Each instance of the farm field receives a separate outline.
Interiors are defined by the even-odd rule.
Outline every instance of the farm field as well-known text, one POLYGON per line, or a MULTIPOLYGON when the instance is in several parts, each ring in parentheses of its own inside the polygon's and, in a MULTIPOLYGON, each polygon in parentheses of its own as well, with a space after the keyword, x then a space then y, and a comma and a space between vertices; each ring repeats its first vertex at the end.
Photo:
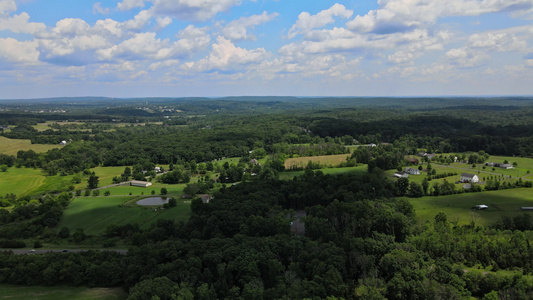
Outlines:
POLYGON ((145 187, 138 187, 126 185, 120 186, 116 186, 103 189, 100 190, 100 194, 103 195, 104 192, 108 190, 112 196, 115 195, 129 195, 131 192, 131 195, 151 195, 151 191, 154 190, 156 194, 160 193, 161 188, 166 188, 169 195, 170 194, 182 194, 186 184, 166 184, 158 183, 154 181, 152 186, 144 188, 145 187))
POLYGON ((4 195, 7 193, 12 193, 20 197, 21 196, 52 192, 57 192, 65 190, 71 185, 72 176, 44 176, 40 169, 26 168, 20 168, 10 167, 7 172, 0 172, 0 194, 4 195))
POLYGON ((0 300, 6 299, 13 300, 24 300, 28 299, 41 300, 110 300, 122 300, 127 298, 127 293, 120 288, 97 288, 75 287, 62 287, 58 286, 54 287, 26 286, 0 285, 0 300))
POLYGON ((39 144, 31 144, 31 141, 27 139, 11 139, 1 136, 0 137, 0 154, 6 154, 16 156, 18 151, 21 150, 27 151, 30 150, 36 151, 34 152, 39 153, 45 152, 51 149, 64 147, 59 145, 39 144))
POLYGON ((101 234, 110 224, 118 225, 131 224, 137 223, 144 229, 148 228, 151 224, 159 219, 165 219, 179 221, 185 221, 189 218, 190 206, 190 202, 179 199, 176 207, 165 210, 154 211, 152 208, 139 206, 133 204, 124 206, 121 204, 141 198, 129 196, 102 196, 98 197, 83 197, 75 198, 64 211, 64 215, 58 227, 59 228, 66 226, 72 231, 78 228, 82 228, 86 234, 93 235, 101 234))
POLYGON ((346 162, 346 158, 351 156, 348 154, 340 154, 338 155, 328 155, 320 156, 304 157, 290 158, 285 161, 285 167, 288 171, 293 167, 305 167, 310 160, 314 163, 319 163, 326 166, 336 166, 343 162, 346 162))
MULTIPOLYGON (((363 175, 367 172, 367 165, 361 165, 359 166, 354 167, 334 168, 329 168, 314 170, 312 171, 321 171, 325 174, 331 174, 329 175, 348 173, 357 173, 363 175)), ((301 170, 303 171, 287 171, 281 172, 280 171, 279 176, 281 180, 291 180, 295 177, 293 176, 298 176, 303 175, 305 171, 301 170)))
POLYGON ((501 217, 506 216, 512 217, 524 213, 532 213, 519 210, 523 206, 533 206, 533 190, 528 188, 513 189, 474 193, 469 193, 443 196, 435 197, 429 196, 418 198, 405 198, 414 206, 417 218, 422 222, 433 222, 435 216, 440 212, 444 212, 450 221, 457 220, 460 225, 468 224, 472 221, 476 221, 476 225, 491 225, 501 217), (473 206, 483 204, 490 206, 487 210, 477 211, 472 210, 473 206))

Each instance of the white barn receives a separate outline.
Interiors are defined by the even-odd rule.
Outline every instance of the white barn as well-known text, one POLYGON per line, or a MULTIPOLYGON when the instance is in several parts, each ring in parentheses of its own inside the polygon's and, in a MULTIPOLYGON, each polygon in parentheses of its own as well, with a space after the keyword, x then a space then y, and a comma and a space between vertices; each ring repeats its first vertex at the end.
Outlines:
POLYGON ((132 180, 130 183, 131 186, 146 187, 148 187, 152 185, 152 183, 151 182, 141 181, 132 180))
POLYGON ((475 183, 479 182, 479 177, 477 175, 468 173, 462 173, 460 179, 461 182, 466 182, 475 183))

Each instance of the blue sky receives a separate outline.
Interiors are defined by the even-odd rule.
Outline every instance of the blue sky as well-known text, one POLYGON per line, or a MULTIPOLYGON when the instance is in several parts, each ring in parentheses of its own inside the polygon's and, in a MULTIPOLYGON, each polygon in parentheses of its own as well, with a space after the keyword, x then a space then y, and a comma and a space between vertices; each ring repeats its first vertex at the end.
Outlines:
POLYGON ((368 1, 232 0, 126 0, 119 1, 0 0, 0 99, 69 96, 145 97, 156 96, 178 97, 187 96, 272 95, 315 96, 412 96, 435 95, 533 95, 533 0, 390 0, 368 1))

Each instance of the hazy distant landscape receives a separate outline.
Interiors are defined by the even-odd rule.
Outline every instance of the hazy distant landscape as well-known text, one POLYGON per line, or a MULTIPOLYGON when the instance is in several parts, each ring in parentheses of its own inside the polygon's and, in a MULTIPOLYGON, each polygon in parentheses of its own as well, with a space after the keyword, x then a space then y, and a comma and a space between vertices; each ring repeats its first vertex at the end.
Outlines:
POLYGON ((25 299, 32 293, 42 294, 42 299, 59 293, 79 299, 145 299, 157 294, 161 299, 226 298, 236 297, 265 299, 317 297, 411 299, 415 297, 453 299, 513 295, 514 299, 529 299, 533 290, 533 253, 528 245, 533 242, 532 188, 533 150, 533 97, 445 98, 345 98, 233 97, 229 98, 146 98, 139 99, 55 98, 0 102, 1 137, 0 150, 0 245, 3 249, 0 267, 2 290, 16 299, 25 299), (165 204, 142 206, 139 200, 162 197, 165 204), (30 291, 20 286, 35 286, 30 291))

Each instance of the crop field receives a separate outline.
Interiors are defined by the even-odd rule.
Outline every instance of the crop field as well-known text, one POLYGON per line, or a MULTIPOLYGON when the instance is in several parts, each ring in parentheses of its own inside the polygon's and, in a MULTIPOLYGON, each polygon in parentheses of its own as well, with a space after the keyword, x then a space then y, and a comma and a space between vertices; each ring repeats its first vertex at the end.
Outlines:
POLYGON ((135 205, 134 202, 141 198, 128 196, 101 196, 99 197, 83 197, 75 198, 64 211, 64 215, 58 228, 65 226, 73 231, 78 228, 82 228, 86 234, 93 235, 101 234, 110 224, 119 225, 138 223, 143 229, 148 228, 151 224, 159 219, 165 219, 179 221, 184 221, 188 220, 190 212, 190 202, 178 199, 178 206, 168 209, 154 211, 152 207, 144 207, 135 205), (126 202, 129 204, 123 206, 126 202))
MULTIPOLYGON (((321 170, 324 174, 334 175, 336 174, 353 173, 357 173, 363 175, 367 172, 367 165, 361 165, 359 166, 354 167, 334 168, 329 168, 314 170, 315 171, 321 170)), ((279 176, 281 180, 291 180, 295 177, 293 176, 298 176, 303 175, 305 171, 301 170, 303 171, 289 171, 281 172, 280 171, 279 176)))
POLYGON ((336 166, 343 162, 346 162, 346 158, 350 156, 350 154, 340 154, 338 155, 332 155, 318 156, 306 157, 290 158, 285 161, 285 168, 289 170, 292 166, 301 167, 305 167, 310 160, 314 163, 319 163, 325 166, 336 166))
POLYGON ((519 207, 526 206, 533 206, 533 190, 530 188, 513 189, 474 193, 469 193, 435 197, 429 196, 418 198, 406 198, 415 208, 417 219, 423 222, 427 221, 432 222, 435 216, 440 212, 444 212, 450 221, 454 220, 461 224, 469 224, 473 221, 478 225, 489 225, 493 223, 503 216, 507 216, 512 217, 523 213, 527 213, 531 214, 532 212, 521 211, 519 207), (478 211, 471 208, 480 204, 488 205, 489 209, 478 211))
POLYGON ((37 144, 31 144, 31 141, 26 139, 11 139, 4 137, 0 136, 0 154, 6 154, 15 156, 19 150, 29 151, 27 150, 32 150, 38 153, 45 152, 51 149, 64 147, 59 145, 37 144))
POLYGON ((127 298, 127 293, 120 288, 97 288, 75 287, 65 287, 57 286, 53 287, 25 286, 0 285, 0 300, 6 299, 13 300, 24 300, 28 299, 39 300, 69 300, 73 299, 80 300, 122 300, 127 298))

